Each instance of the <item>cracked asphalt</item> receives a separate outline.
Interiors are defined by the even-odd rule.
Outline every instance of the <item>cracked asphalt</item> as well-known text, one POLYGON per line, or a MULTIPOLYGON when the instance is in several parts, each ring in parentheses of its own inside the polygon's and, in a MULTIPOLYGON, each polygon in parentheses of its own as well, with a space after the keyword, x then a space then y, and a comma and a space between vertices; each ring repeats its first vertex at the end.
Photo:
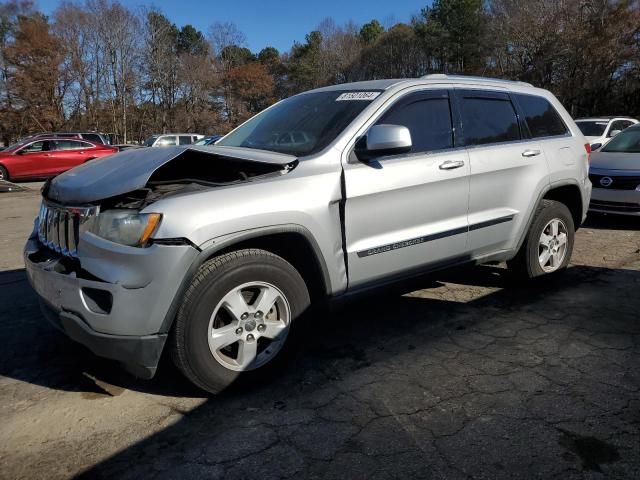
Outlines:
POLYGON ((20 249, 39 205, 36 191, 0 196, 0 338, 0 473, 0 478, 216 478, 465 479, 537 478, 554 479, 640 478, 640 220, 594 217, 578 233, 572 266, 563 276, 527 284, 514 284, 501 265, 470 268, 415 281, 409 285, 355 302, 339 312, 319 315, 301 329, 288 366, 277 375, 258 383, 238 385, 219 397, 208 398, 191 386, 165 361, 154 381, 139 381, 60 335, 43 321, 21 266, 20 249))

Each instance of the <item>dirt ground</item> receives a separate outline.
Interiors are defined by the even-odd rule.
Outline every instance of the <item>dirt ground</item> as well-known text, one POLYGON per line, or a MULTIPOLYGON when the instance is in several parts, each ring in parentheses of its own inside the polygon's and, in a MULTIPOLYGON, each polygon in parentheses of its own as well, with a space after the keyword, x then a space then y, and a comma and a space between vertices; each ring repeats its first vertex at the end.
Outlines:
POLYGON ((116 363, 99 358, 56 332, 42 317, 23 270, 21 251, 39 206, 37 185, 28 185, 29 191, 0 194, 0 293, 0 401, 0 478, 163 478, 345 478, 349 479, 468 478, 490 479, 509 478, 640 478, 640 219, 593 218, 578 232, 573 264, 565 275, 526 285, 514 285, 501 266, 476 267, 421 280, 401 290, 365 299, 307 325, 287 369, 268 382, 240 386, 211 399, 185 382, 166 360, 152 381, 137 380, 121 370, 116 363))

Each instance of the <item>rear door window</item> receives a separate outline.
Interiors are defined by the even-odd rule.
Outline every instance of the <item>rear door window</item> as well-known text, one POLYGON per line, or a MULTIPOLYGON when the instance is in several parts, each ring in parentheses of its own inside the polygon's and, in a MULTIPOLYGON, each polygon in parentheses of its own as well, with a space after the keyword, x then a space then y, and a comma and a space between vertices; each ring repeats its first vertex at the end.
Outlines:
POLYGON ((460 94, 460 106, 464 136, 466 146, 480 145, 504 142, 515 141, 521 138, 517 115, 508 95, 500 92, 464 91, 460 94))
POLYGON ((404 126, 408 128, 411 134, 412 144, 411 153, 425 152, 453 148, 453 134, 451 112, 447 91, 429 91, 427 92, 418 92, 409 94, 398 100, 375 124, 388 124, 404 126))
POLYGON ((566 135, 568 131, 566 126, 558 113, 555 109, 545 98, 533 95, 521 94, 514 94, 516 101, 521 109, 532 137, 535 138, 566 135))
POLYGON ((185 136, 181 135, 180 137, 179 135, 179 144, 182 145, 190 145, 192 142, 192 137, 190 136, 185 136))

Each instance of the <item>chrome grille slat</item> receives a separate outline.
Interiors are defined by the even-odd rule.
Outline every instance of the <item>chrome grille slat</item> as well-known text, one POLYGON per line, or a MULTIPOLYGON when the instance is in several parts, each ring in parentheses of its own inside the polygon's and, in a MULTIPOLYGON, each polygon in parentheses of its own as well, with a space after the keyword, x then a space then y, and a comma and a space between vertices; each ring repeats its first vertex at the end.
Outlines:
POLYGON ((66 207, 43 201, 40 210, 38 220, 38 238, 41 244, 65 256, 76 257, 79 238, 82 233, 90 228, 99 211, 98 206, 72 207, 66 207))

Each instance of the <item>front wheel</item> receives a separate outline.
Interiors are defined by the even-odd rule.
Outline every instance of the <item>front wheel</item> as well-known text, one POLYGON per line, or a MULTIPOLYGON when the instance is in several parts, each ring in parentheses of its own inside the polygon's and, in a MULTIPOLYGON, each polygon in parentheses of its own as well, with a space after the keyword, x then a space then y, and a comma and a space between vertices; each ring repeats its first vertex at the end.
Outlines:
POLYGON ((9 177, 8 172, 6 168, 0 165, 0 181, 4 180, 5 181, 9 181, 9 177))
POLYGON ((292 325, 308 308, 310 303, 308 291, 302 278, 296 269, 284 259, 264 250, 248 249, 233 252, 211 259, 202 265, 188 288, 177 315, 172 335, 172 354, 175 364, 194 384, 211 393, 218 393, 240 378, 265 373, 283 353, 292 325))
POLYGON ((508 263, 509 268, 521 276, 529 278, 533 278, 566 269, 570 261, 574 245, 575 231, 572 215, 566 206, 560 202, 549 200, 543 200, 535 215, 526 238, 520 250, 514 259, 508 263))

